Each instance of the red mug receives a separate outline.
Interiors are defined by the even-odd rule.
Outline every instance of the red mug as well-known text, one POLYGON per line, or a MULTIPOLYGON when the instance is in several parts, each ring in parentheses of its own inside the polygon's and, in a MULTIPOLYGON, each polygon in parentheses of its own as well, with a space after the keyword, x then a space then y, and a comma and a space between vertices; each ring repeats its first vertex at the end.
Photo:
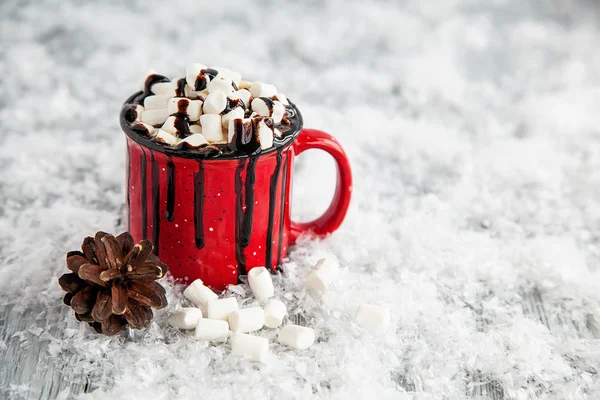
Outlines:
POLYGON ((352 179, 350 165, 344 150, 335 138, 319 130, 302 129, 293 141, 279 148, 274 148, 255 156, 240 156, 235 159, 198 159, 178 156, 177 152, 155 144, 140 136, 123 129, 127 135, 127 195, 128 229, 135 240, 150 239, 155 247, 155 252, 170 268, 170 272, 175 278, 191 281, 199 279, 214 289, 223 290, 228 284, 236 284, 240 275, 245 275, 252 267, 263 266, 275 273, 279 269, 290 248, 302 233, 311 232, 320 237, 326 236, 338 228, 346 215, 352 191, 352 179), (291 191, 295 157, 308 149, 321 149, 332 155, 337 165, 337 182, 333 200, 323 215, 313 221, 305 223, 293 222, 290 217, 291 191))

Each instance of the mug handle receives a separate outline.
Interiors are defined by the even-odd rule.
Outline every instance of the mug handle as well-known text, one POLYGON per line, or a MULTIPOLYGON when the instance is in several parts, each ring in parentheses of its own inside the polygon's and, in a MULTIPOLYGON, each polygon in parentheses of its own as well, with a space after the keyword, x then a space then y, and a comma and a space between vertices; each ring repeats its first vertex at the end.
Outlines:
POLYGON ((343 149, 337 140, 332 136, 324 132, 313 129, 303 129, 293 143, 293 147, 296 156, 309 149, 318 149, 323 150, 330 154, 335 160, 337 169, 337 180, 335 192, 331 203, 325 213, 313 221, 302 223, 291 221, 290 230, 290 244, 294 244, 300 235, 306 232, 312 232, 319 237, 325 237, 337 229, 343 221, 348 209, 350 201, 352 189, 352 177, 350 163, 343 149))

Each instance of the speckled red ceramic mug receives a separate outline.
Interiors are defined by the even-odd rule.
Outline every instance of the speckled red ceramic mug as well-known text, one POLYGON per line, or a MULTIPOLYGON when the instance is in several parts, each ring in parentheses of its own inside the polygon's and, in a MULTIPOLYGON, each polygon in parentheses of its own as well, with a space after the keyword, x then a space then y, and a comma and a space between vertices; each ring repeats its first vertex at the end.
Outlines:
POLYGON ((255 266, 265 266, 272 271, 276 271, 288 253, 289 248, 303 232, 311 231, 318 236, 325 236, 337 229, 344 219, 349 205, 352 187, 351 169, 343 149, 335 138, 321 131, 302 128, 301 116, 297 130, 286 143, 255 155, 224 158, 198 158, 191 154, 162 146, 130 130, 122 114, 121 124, 127 136, 127 190, 128 228, 135 240, 149 239, 155 244, 155 252, 170 268, 170 273, 176 278, 189 280, 200 279, 207 285, 220 291, 230 284, 236 284, 239 277, 255 266), (321 149, 332 155, 337 165, 337 184, 333 200, 324 214, 312 222, 298 223, 290 220, 291 195, 294 161, 296 156, 308 149, 321 149))

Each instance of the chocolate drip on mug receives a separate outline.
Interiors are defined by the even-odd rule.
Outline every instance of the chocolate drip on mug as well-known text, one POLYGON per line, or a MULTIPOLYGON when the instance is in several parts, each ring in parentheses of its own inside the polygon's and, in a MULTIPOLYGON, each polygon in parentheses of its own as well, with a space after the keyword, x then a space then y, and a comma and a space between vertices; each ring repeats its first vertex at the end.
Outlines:
POLYGON ((289 159, 289 150, 286 153, 286 158, 284 163, 282 183, 280 211, 279 237, 278 248, 277 270, 282 272, 282 254, 283 232, 285 220, 285 204, 287 196, 287 186, 289 159))
POLYGON ((147 164, 146 153, 143 146, 139 146, 142 151, 142 154, 140 158, 140 175, 141 205, 141 209, 142 217, 141 215, 142 233, 142 239, 147 239, 147 182, 147 178, 146 174, 147 164))
POLYGON ((277 184, 278 184, 282 157, 282 149, 279 149, 276 156, 276 165, 275 170, 271 178, 270 184, 269 205, 269 210, 267 234, 265 250, 266 254, 265 255, 266 263, 265 267, 271 271, 273 270, 272 265, 272 253, 273 235, 274 215, 276 198, 277 184))
POLYGON ((195 244, 198 249, 202 249, 204 246, 203 212, 204 200, 204 165, 203 161, 199 161, 199 168, 198 172, 194 174, 194 220, 195 240, 195 244))
POLYGON ((245 169, 246 159, 239 159, 235 174, 235 192, 236 196, 235 213, 235 232, 236 260, 238 264, 238 281, 240 283, 239 277, 242 275, 246 275, 246 262, 244 253, 244 249, 242 246, 242 228, 244 216, 243 205, 242 172, 245 169))
POLYGON ((246 171, 245 190, 245 204, 246 208, 243 221, 242 229, 241 246, 244 248, 248 246, 251 238, 253 218, 254 202, 254 185, 256 178, 255 173, 255 169, 258 157, 251 157, 246 171))
POLYGON ((131 187, 130 180, 131 170, 130 151, 130 147, 129 140, 127 140, 126 167, 127 165, 126 176, 126 192, 127 214, 127 221, 126 230, 129 231, 131 230, 130 209, 130 185, 131 187))
POLYGON ((170 155, 167 160, 167 165, 166 169, 167 175, 167 187, 166 210, 166 218, 169 222, 173 221, 174 217, 175 191, 175 169, 174 164, 170 155))
POLYGON ((159 253, 160 220, 160 167, 153 153, 151 155, 152 181, 151 185, 152 193, 152 242, 154 246, 154 252, 158 257, 159 253))

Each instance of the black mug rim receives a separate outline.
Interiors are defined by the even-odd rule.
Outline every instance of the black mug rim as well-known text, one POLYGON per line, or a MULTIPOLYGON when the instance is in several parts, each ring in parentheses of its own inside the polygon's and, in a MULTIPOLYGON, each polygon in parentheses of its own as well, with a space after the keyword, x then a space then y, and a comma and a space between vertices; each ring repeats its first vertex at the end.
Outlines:
POLYGON ((291 134, 286 135, 283 139, 274 139, 274 145, 270 148, 254 155, 250 154, 218 154, 214 155, 208 154, 194 153, 190 151, 184 151, 163 146, 152 141, 148 138, 142 136, 132 130, 125 117, 127 109, 124 105, 133 104, 134 99, 144 92, 138 91, 129 97, 123 104, 120 115, 120 125, 122 130, 127 136, 140 145, 155 151, 174 157, 203 160, 231 160, 251 158, 269 155, 287 147, 296 139, 303 128, 303 119, 302 115, 294 103, 288 100, 290 105, 294 110, 298 117, 298 128, 291 134))

